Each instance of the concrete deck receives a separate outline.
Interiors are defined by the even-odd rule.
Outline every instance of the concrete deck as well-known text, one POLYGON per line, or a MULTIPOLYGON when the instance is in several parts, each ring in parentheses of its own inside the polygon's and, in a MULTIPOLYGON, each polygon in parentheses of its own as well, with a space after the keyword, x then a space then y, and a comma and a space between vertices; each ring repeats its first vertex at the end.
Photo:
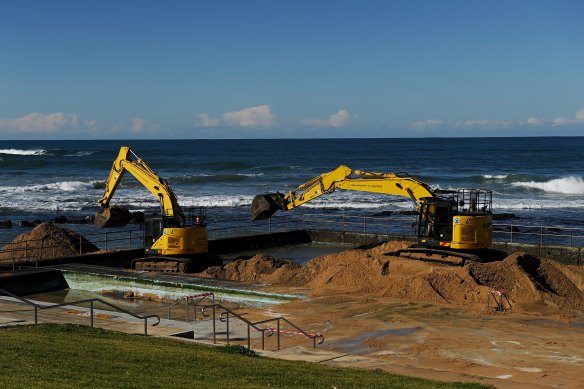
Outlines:
MULTIPOLYGON (((155 326, 156 318, 148 318, 147 323, 147 336, 153 336, 170 338, 183 341, 209 345, 223 345, 229 342, 246 345, 248 333, 247 325, 239 320, 231 319, 229 323, 229 331, 227 331, 227 323, 216 319, 215 324, 215 330, 216 342, 213 341, 213 320, 209 319, 187 322, 161 318, 160 323, 155 326)), ((300 360, 310 362, 322 362, 348 355, 324 350, 306 348, 297 346, 276 351, 261 350, 262 338, 261 333, 251 328, 250 333, 250 342, 254 351, 263 356, 291 360, 300 360)), ((99 309, 94 308, 93 326, 105 329, 135 335, 144 335, 145 330, 144 319, 139 319, 125 313, 99 309)), ((88 306, 66 305, 58 308, 38 309, 37 314, 37 323, 70 323, 89 326, 91 322, 89 305, 84 304, 88 306)), ((35 323, 34 307, 12 297, 0 296, 0 327, 19 325, 30 325, 35 323)), ((274 349, 276 344, 275 335, 264 339, 267 348, 274 349)), ((28 300, 40 306, 50 306, 55 304, 32 300, 28 300)))

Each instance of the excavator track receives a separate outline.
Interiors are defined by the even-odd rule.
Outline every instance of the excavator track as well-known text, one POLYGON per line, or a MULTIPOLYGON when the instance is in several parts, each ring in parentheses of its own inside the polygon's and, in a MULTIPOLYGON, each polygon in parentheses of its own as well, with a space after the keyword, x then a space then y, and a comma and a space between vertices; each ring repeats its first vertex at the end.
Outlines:
POLYGON ((448 250, 442 250, 426 248, 406 248, 408 249, 403 249, 392 252, 385 253, 386 256, 394 256, 419 260, 427 262, 443 264, 453 266, 464 266, 467 261, 477 262, 481 262, 481 258, 477 255, 466 253, 456 252, 448 250))
POLYGON ((189 273, 193 272, 194 267, 192 259, 184 258, 165 257, 161 256, 162 257, 147 257, 135 259, 132 262, 132 269, 142 271, 172 273, 189 273))

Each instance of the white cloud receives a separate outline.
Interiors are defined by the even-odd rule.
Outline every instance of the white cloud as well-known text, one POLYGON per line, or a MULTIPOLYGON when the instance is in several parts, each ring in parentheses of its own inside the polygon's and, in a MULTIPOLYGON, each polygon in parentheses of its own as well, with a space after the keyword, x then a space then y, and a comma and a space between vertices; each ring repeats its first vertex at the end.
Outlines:
POLYGON ((441 128, 470 129, 484 129, 489 130, 506 129, 522 127, 541 127, 545 125, 549 125, 555 127, 559 126, 576 125, 584 124, 584 108, 576 113, 575 119, 571 119, 563 117, 557 117, 552 120, 545 120, 535 117, 531 117, 524 120, 516 121, 504 121, 485 119, 476 119, 460 121, 446 121, 439 119, 430 119, 413 123, 411 127, 418 130, 427 130, 441 128))
POLYGON ((250 107, 237 111, 225 112, 223 115, 223 119, 227 124, 245 127, 267 127, 271 126, 275 123, 273 114, 269 105, 260 105, 262 106, 250 107))
POLYGON ((275 125, 275 117, 269 105, 262 105, 258 106, 250 107, 235 111, 223 112, 222 119, 216 118, 212 118, 206 113, 199 113, 197 116, 199 121, 193 126, 198 127, 238 126, 241 127, 269 127, 275 125))
POLYGON ((571 122, 569 119, 562 117, 558 117, 553 119, 552 124, 554 127, 567 125, 572 123, 571 122))
POLYGON ((344 109, 341 109, 335 113, 330 115, 328 119, 308 119, 303 121, 303 123, 310 126, 319 127, 328 127, 328 126, 337 128, 342 127, 349 121, 350 115, 348 111, 344 109))
POLYGON ((139 133, 144 132, 148 123, 148 119, 138 118, 132 118, 131 123, 130 132, 135 133, 139 133))
POLYGON ((411 125, 415 128, 421 129, 429 127, 434 127, 439 126, 445 123, 443 120, 439 119, 428 119, 428 120, 416 122, 411 125))
POLYGON ((213 127, 218 126, 222 123, 220 119, 212 119, 208 114, 204 113, 201 113, 197 115, 197 116, 199 120, 198 126, 203 127, 213 127))
POLYGON ((544 124, 544 121, 538 118, 534 117, 530 118, 529 118, 526 120, 526 124, 530 126, 540 126, 544 124))
POLYGON ((49 114, 39 113, 31 113, 19 118, 9 119, 0 119, 0 130, 4 130, 29 133, 54 133, 65 129, 69 129, 77 127, 78 121, 78 115, 58 112, 49 114))

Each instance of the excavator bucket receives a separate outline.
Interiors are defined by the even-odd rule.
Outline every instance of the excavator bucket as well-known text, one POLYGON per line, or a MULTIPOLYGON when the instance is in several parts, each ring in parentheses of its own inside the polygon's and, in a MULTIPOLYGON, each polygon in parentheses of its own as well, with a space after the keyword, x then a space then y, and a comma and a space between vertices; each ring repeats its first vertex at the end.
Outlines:
POLYGON ((255 196, 252 202, 251 211, 252 221, 264 220, 269 218, 278 210, 286 210, 286 201, 283 194, 277 193, 271 193, 269 194, 264 194, 255 196))
POLYGON ((94 222, 95 226, 99 228, 109 228, 122 227, 128 224, 131 220, 131 215, 130 211, 126 208, 122 206, 109 206, 111 207, 103 208, 102 210, 95 213, 94 222))

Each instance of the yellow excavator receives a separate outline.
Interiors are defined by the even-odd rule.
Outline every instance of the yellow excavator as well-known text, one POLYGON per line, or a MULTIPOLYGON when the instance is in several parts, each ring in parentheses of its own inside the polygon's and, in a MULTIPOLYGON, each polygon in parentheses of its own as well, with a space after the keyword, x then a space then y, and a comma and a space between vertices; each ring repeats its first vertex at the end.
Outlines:
POLYGON ((208 245, 208 238, 204 210, 200 210, 196 213, 185 215, 178 203, 176 196, 167 182, 152 171, 145 162, 141 159, 128 146, 123 146, 112 165, 102 198, 98 200, 101 209, 95 214, 94 224, 99 228, 121 227, 129 223, 131 219, 131 213, 124 207, 109 204, 125 173, 128 172, 132 175, 157 198, 161 206, 161 215, 153 215, 145 216, 144 223, 145 253, 149 256, 132 261, 132 267, 137 270, 173 272, 191 272, 209 266, 208 245))
POLYGON ((492 191, 479 189, 441 190, 434 190, 428 185, 405 173, 378 173, 353 170, 346 166, 342 165, 334 170, 316 177, 286 194, 276 193, 264 194, 255 196, 252 202, 252 221, 270 218, 277 210, 290 210, 323 195, 332 193, 336 189, 350 190, 408 197, 414 202, 418 212, 418 219, 416 226, 418 242, 416 246, 388 254, 405 256, 430 260, 435 257, 437 262, 462 264, 467 260, 480 261, 478 253, 490 247, 492 242, 492 191))

